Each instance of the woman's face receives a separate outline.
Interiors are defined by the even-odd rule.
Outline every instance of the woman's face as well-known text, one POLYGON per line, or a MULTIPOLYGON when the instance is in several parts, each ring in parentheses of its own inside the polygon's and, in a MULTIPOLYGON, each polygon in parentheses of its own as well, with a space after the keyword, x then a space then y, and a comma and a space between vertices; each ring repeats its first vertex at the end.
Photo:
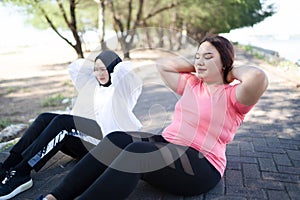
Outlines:
POLYGON ((109 74, 103 62, 99 59, 97 59, 95 63, 94 69, 94 73, 96 77, 96 78, 100 83, 100 84, 104 85, 104 84, 108 83, 109 79, 109 74))
POLYGON ((219 52, 217 50, 211 43, 207 42, 203 42, 199 47, 196 53, 195 57, 195 61, 194 65, 196 73, 196 74, 200 80, 201 79, 207 83, 210 84, 219 84, 223 83, 223 71, 222 69, 223 65, 220 56, 219 52))

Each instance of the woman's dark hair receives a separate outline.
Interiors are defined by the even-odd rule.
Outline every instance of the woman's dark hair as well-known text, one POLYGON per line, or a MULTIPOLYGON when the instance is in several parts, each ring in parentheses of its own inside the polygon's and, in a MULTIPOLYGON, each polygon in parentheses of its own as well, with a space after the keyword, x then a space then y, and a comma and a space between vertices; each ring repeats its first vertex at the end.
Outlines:
POLYGON ((209 36, 205 38, 200 42, 199 47, 203 42, 207 42, 206 41, 213 45, 217 50, 219 52, 223 66, 224 73, 223 75, 223 79, 225 83, 229 83, 227 80, 227 76, 230 71, 232 70, 233 66, 232 67, 234 60, 234 48, 231 42, 227 39, 221 36, 217 35, 212 35, 214 36, 209 36))
POLYGON ((94 62, 96 62, 97 59, 100 59, 102 61, 106 68, 109 74, 109 79, 108 83, 104 84, 101 84, 99 81, 99 85, 106 87, 110 86, 111 84, 111 73, 113 73, 115 67, 118 63, 122 62, 122 60, 114 51, 106 50, 104 51, 103 51, 95 58, 94 62))

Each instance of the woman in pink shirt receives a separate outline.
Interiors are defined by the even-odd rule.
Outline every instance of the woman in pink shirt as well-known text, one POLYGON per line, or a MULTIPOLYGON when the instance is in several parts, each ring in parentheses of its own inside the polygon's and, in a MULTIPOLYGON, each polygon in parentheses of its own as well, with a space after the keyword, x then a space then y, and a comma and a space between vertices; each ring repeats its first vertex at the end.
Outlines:
POLYGON ((207 192, 219 182, 224 173, 226 162, 225 152, 226 146, 233 138, 245 115, 256 103, 267 88, 268 82, 266 75, 261 69, 249 66, 239 67, 233 67, 234 55, 234 48, 228 40, 220 36, 212 36, 204 39, 200 44, 193 64, 183 58, 165 58, 157 61, 157 67, 166 85, 181 96, 176 105, 172 123, 164 129, 162 135, 153 135, 149 133, 119 132, 113 132, 108 135, 89 153, 85 156, 50 194, 38 199, 61 199, 65 200, 77 198, 82 199, 124 199, 129 196, 136 186, 139 180, 142 179, 154 186, 171 193, 184 196, 195 195, 207 192), (237 84, 228 84, 237 79, 237 84))

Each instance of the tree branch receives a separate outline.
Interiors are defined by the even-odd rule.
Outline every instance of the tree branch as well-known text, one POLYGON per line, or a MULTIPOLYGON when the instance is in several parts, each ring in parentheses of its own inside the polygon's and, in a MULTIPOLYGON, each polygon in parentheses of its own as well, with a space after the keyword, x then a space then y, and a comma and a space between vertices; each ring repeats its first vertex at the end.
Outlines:
POLYGON ((75 12, 76 7, 75 0, 70 0, 70 8, 71 22, 67 22, 69 23, 69 27, 71 30, 76 41, 80 40, 78 36, 77 27, 76 17, 75 12))
POLYGON ((145 21, 154 16, 164 11, 175 7, 181 4, 179 3, 181 2, 176 1, 178 2, 174 2, 169 5, 164 7, 157 10, 152 13, 149 13, 146 17, 141 20, 144 21, 145 21))
POLYGON ((141 20, 143 8, 144 2, 144 0, 139 0, 139 7, 136 18, 133 28, 134 29, 136 29, 139 24, 139 23, 141 20))
POLYGON ((153 12, 153 11, 158 4, 159 6, 159 1, 161 0, 157 0, 153 3, 154 7, 153 5, 149 10, 148 8, 149 13, 153 12))
POLYGON ((39 4, 37 0, 35 0, 35 2, 37 6, 37 8, 41 11, 42 15, 43 15, 50 26, 54 31, 55 32, 56 32, 58 36, 68 43, 68 44, 74 48, 76 47, 66 38, 62 35, 60 34, 58 30, 49 17, 46 12, 39 4))
POLYGON ((61 0, 56 0, 59 8, 61 12, 63 18, 66 23, 71 30, 71 24, 68 19, 65 11, 62 4, 61 0))
MULTIPOLYGON (((109 1, 108 1, 110 9, 113 14, 113 18, 115 23, 119 28, 122 33, 124 30, 124 29, 123 25, 119 19, 116 15, 116 13, 114 9, 113 1, 111 0, 109 1)), ((117 33, 117 30, 116 31, 117 33)))
POLYGON ((129 8, 128 17, 127 26, 127 30, 131 29, 130 28, 132 16, 132 0, 129 0, 128 6, 129 8))

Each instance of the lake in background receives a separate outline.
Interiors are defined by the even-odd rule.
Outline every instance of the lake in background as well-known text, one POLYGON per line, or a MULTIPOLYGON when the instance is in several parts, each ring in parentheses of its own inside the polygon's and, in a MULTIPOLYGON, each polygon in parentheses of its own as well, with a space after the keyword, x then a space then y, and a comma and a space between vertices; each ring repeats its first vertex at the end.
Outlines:
POLYGON ((222 34, 226 37, 234 42, 237 42, 244 45, 248 45, 260 47, 266 49, 272 50, 278 52, 280 57, 282 57, 293 62, 295 62, 300 59, 300 37, 276 36, 269 35, 253 36, 247 36, 243 37, 239 35, 237 36, 238 35, 222 34))

